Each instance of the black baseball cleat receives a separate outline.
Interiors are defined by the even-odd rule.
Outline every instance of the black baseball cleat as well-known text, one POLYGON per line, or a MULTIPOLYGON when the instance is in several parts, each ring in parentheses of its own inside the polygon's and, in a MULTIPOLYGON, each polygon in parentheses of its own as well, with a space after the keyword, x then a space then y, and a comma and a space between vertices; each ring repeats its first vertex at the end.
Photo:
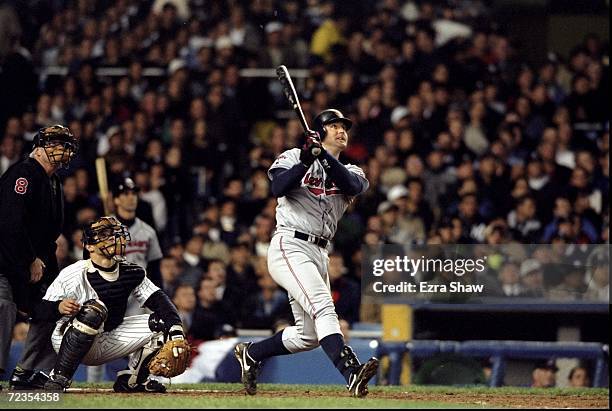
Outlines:
POLYGON ((262 362, 255 362, 248 354, 248 349, 253 342, 248 343, 241 343, 237 344, 234 350, 234 354, 241 367, 241 380, 246 390, 249 395, 255 395, 257 392, 257 376, 262 362))
POLYGON ((370 379, 376 375, 379 364, 379 360, 373 356, 365 363, 359 366, 350 376, 347 388, 353 397, 365 397, 368 393, 368 389, 367 385, 370 379))
POLYGON ((47 391, 58 391, 62 392, 66 390, 70 386, 72 381, 64 376, 60 375, 51 374, 48 379, 44 385, 44 389, 47 391))
POLYGON ((9 382, 9 388, 12 390, 37 390, 44 389, 44 384, 48 381, 49 377, 48 375, 41 371, 24 370, 17 366, 12 373, 9 382))
POLYGON ((166 393, 166 387, 162 384, 155 380, 149 379, 142 383, 129 384, 130 375, 128 374, 118 376, 113 386, 113 391, 120 393, 132 393, 136 392, 155 393, 166 393))

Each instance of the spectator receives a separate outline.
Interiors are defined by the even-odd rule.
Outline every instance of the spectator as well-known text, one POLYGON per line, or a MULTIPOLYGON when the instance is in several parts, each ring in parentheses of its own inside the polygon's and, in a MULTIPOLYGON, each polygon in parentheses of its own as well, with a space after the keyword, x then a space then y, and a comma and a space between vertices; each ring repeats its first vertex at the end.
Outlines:
POLYGON ((216 281, 205 276, 201 281, 197 293, 197 305, 193 315, 191 327, 191 334, 194 339, 199 340, 210 340, 214 338, 214 332, 216 328, 225 323, 232 324, 234 320, 231 315, 231 311, 217 296, 217 285, 216 281))
POLYGON ((242 328, 267 329, 271 329, 276 321, 289 316, 290 308, 286 292, 280 289, 268 274, 259 277, 257 284, 258 284, 259 291, 247 297, 243 305, 242 303, 241 324, 242 328))
POLYGON ((70 248, 68 240, 61 234, 56 241, 57 247, 56 252, 56 256, 58 261, 58 265, 60 272, 64 268, 72 264, 78 260, 70 254, 70 248))
POLYGON ((15 137, 9 135, 5 135, 0 145, 0 176, 12 165, 16 163, 19 159, 20 154, 21 150, 21 145, 19 140, 15 137))
POLYGON ((548 388, 556 386, 556 372, 558 371, 558 367, 555 364, 555 360, 551 359, 552 360, 543 360, 537 362, 534 369, 532 373, 532 382, 530 386, 536 388, 548 388))
POLYGON ((194 289, 188 284, 179 284, 174 290, 172 297, 172 301, 176 307, 187 335, 190 335, 190 329, 193 322, 194 312, 196 305, 196 298, 194 289))
POLYGON ((586 289, 584 281, 585 272, 584 263, 579 260, 575 260, 565 264, 562 280, 560 284, 549 290, 548 294, 548 298, 554 300, 569 301, 582 299, 586 289))
POLYGON ((570 387, 578 388, 589 387, 591 386, 591 382, 587 368, 583 366, 577 366, 572 368, 568 376, 568 382, 570 387))
POLYGON ((360 305, 361 291, 359 284, 347 275, 347 270, 342 255, 338 253, 331 253, 329 256, 329 265, 328 272, 332 296, 337 314, 350 324, 359 320, 359 314, 358 309, 360 305))
POLYGON ((539 234, 541 227, 540 221, 536 218, 537 212, 537 207, 536 202, 532 197, 526 196, 525 197, 518 199, 516 207, 508 215, 507 219, 509 228, 512 230, 515 239, 523 243, 533 243, 539 238, 539 234))
POLYGON ((509 262, 504 263, 500 270, 499 275, 499 280, 501 284, 503 295, 507 297, 516 297, 520 296, 523 290, 520 281, 520 272, 518 264, 512 261, 507 261, 509 262))
POLYGON ((522 262, 520 267, 521 287, 522 288, 520 296, 522 297, 535 298, 539 298, 544 296, 544 276, 540 262, 534 258, 528 259, 522 262))
POLYGON ((179 283, 180 274, 181 274, 178 262, 173 256, 166 256, 161 259, 160 263, 161 285, 162 290, 168 295, 174 295, 175 290, 179 283))

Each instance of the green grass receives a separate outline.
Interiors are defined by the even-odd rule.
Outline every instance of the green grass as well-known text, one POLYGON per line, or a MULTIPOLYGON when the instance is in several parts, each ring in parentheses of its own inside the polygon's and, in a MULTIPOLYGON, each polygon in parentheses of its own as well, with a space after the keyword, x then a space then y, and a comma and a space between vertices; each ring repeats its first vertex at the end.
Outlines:
MULTIPOLYGON (((349 409, 356 408, 488 408, 492 405, 486 405, 486 395, 533 396, 541 395, 552 396, 587 396, 591 398, 607 398, 609 389, 536 389, 516 387, 503 387, 499 388, 477 387, 414 386, 400 387, 371 387, 370 391, 372 395, 364 399, 351 398, 343 387, 330 385, 297 385, 259 384, 260 395, 254 396, 244 395, 240 384, 174 384, 167 387, 172 391, 177 390, 182 391, 165 395, 98 393, 65 393, 59 403, 42 402, 7 403, 7 391, 0 392, 0 409, 45 408, 101 409, 110 408, 136 408, 140 409, 163 408, 171 409, 192 408, 341 408, 349 409), (471 400, 467 401, 458 399, 461 394, 470 395, 482 395, 483 402, 471 400), (428 400, 428 395, 444 395, 444 401, 428 400), (410 394, 414 395, 417 399, 410 399, 410 394)), ((72 388, 93 389, 109 389, 113 385, 109 383, 94 384, 76 383, 72 388)))

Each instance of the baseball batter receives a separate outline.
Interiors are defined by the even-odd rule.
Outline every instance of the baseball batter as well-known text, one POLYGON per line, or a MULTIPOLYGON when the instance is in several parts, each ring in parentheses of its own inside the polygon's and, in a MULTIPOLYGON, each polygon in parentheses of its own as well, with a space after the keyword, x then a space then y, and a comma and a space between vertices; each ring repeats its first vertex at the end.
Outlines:
POLYGON ((304 146, 286 151, 280 155, 272 165, 268 173, 272 182, 271 189, 274 196, 279 198, 276 213, 277 226, 268 251, 268 266, 272 278, 288 292, 296 326, 289 327, 270 338, 256 343, 239 343, 235 348, 235 355, 240 363, 242 371, 242 381, 248 393, 254 395, 257 389, 257 373, 263 360, 272 356, 289 354, 314 349, 320 345, 347 382, 347 387, 352 396, 362 397, 368 394, 367 382, 377 373, 378 359, 372 358, 362 365, 352 349, 345 345, 331 295, 328 274, 328 246, 336 231, 338 222, 354 197, 366 191, 369 185, 364 173, 358 166, 341 164, 337 159, 348 143, 348 132, 353 123, 338 110, 331 109, 322 111, 314 120, 314 132, 307 135, 304 146))
POLYGON ((44 387, 49 390, 62 390, 70 386, 72 378, 79 364, 100 365, 131 354, 129 369, 119 372, 113 388, 117 392, 165 392, 165 387, 157 381, 150 379, 147 365, 162 345, 162 339, 184 340, 184 334, 180 318, 174 306, 166 295, 146 277, 144 268, 125 261, 126 244, 129 240, 129 233, 126 226, 122 224, 114 217, 102 217, 91 223, 84 231, 83 240, 91 258, 77 262, 63 269, 47 291, 43 301, 35 313, 40 320, 57 321, 52 337, 52 345, 58 353, 57 360, 44 387), (143 305, 154 312, 150 314, 125 317, 128 296, 133 296, 143 305))

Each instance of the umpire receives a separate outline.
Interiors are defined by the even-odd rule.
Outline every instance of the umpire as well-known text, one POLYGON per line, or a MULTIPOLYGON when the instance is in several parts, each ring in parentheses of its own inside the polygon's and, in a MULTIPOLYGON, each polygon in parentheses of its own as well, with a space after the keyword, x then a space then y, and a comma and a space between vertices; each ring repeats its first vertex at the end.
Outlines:
MULTIPOLYGON (((13 165, 0 178, 0 283, 0 365, 0 373, 5 372, 11 341, 12 331, 18 310, 23 315, 29 315, 42 298, 48 286, 58 274, 58 266, 55 254, 57 239, 62 231, 63 221, 63 193, 61 181, 56 172, 61 166, 66 168, 78 149, 77 140, 66 126, 54 125, 39 130, 34 139, 32 151, 28 158, 13 165)), ((40 388, 45 379, 43 373, 35 373, 33 369, 52 369, 56 354, 52 348, 50 339, 54 324, 36 321, 32 319, 21 359, 11 376, 9 384, 14 389, 27 389, 40 388)))

